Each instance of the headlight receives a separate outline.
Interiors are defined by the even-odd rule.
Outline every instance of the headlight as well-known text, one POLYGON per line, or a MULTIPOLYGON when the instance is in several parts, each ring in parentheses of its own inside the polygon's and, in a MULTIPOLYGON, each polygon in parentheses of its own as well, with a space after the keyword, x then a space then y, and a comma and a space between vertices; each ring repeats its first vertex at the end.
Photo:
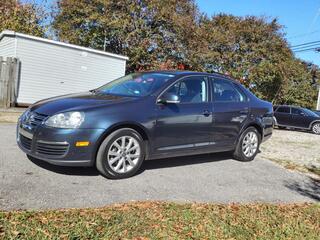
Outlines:
POLYGON ((80 127, 80 126, 84 120, 84 113, 82 112, 67 112, 65 113, 61 113, 54 115, 50 117, 46 120, 45 125, 56 128, 76 128, 80 127))

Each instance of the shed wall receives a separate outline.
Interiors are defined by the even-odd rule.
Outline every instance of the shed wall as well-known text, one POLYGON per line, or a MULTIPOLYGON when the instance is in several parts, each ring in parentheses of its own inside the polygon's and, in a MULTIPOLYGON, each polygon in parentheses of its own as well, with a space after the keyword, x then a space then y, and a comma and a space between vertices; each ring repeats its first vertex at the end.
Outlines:
POLYGON ((21 63, 21 70, 17 104, 30 104, 39 100, 59 95, 85 91, 98 87, 112 80, 120 77, 125 74, 126 60, 94 53, 48 43, 20 37, 17 37, 17 56, 21 63))

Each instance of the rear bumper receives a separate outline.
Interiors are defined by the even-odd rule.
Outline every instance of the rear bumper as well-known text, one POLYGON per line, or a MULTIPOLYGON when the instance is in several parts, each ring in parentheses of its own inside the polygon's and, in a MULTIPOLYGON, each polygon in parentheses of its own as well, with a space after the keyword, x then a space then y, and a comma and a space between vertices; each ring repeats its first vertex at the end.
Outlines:
POLYGON ((271 138, 272 134, 272 130, 270 133, 264 135, 263 139, 262 137, 262 142, 264 142, 270 138, 271 138))
POLYGON ((264 117, 262 120, 262 125, 263 131, 262 142, 266 141, 267 140, 272 136, 273 128, 273 117, 264 117))
POLYGON ((95 155, 96 145, 100 137, 103 133, 105 129, 62 129, 50 128, 40 125, 33 133, 29 132, 18 123, 17 130, 17 144, 22 151, 34 158, 45 161, 51 164, 63 166, 92 166, 95 161, 95 155), (89 141, 89 146, 83 147, 76 147, 76 141, 89 141))

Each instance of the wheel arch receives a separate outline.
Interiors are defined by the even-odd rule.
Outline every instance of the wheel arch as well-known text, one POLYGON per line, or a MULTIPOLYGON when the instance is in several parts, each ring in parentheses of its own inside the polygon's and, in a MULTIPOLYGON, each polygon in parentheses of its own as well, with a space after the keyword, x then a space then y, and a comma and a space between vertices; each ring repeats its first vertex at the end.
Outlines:
POLYGON ((261 136, 261 140, 262 140, 264 136, 263 132, 263 128, 261 124, 262 123, 254 122, 250 122, 245 125, 244 126, 242 129, 241 134, 238 135, 241 135, 247 128, 251 127, 255 127, 260 135, 261 136))
POLYGON ((316 123, 320 123, 320 120, 317 119, 317 120, 312 121, 309 126, 309 130, 312 130, 313 125, 316 123))
POLYGON ((274 126, 278 126, 278 124, 277 120, 275 116, 273 116, 273 122, 274 126))
POLYGON ((147 131, 141 124, 134 122, 123 122, 119 123, 112 125, 104 131, 104 132, 99 138, 95 145, 92 158, 95 160, 92 162, 95 162, 99 148, 106 137, 115 131, 124 128, 129 128, 134 130, 140 134, 143 140, 146 144, 146 159, 148 158, 149 154, 149 141, 150 137, 148 136, 147 131))

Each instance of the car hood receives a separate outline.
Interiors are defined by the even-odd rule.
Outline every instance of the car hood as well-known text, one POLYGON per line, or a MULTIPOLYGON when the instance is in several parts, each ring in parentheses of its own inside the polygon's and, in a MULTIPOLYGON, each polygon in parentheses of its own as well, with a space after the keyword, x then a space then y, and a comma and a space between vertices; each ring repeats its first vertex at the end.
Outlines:
POLYGON ((107 105, 129 101, 136 99, 137 98, 131 97, 117 96, 113 95, 99 94, 91 92, 83 92, 85 93, 80 93, 60 96, 47 99, 37 102, 31 106, 31 110, 40 113, 40 114, 51 115, 61 112, 74 111, 82 111, 90 108, 107 105))

